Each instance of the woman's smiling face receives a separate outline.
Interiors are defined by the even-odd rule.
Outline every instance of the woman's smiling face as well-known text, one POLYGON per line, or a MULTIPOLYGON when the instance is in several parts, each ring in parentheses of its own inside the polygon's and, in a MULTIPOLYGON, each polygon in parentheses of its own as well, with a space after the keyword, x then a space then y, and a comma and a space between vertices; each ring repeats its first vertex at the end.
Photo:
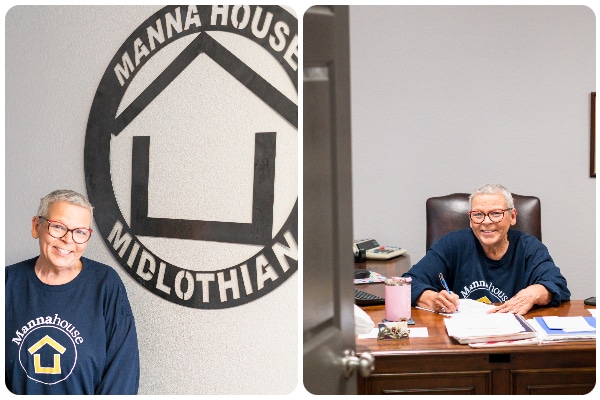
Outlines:
POLYGON ((516 223, 516 211, 514 208, 503 212, 504 216, 500 222, 493 222, 487 214, 493 211, 502 211, 507 209, 506 199, 503 195, 499 194, 479 194, 473 197, 471 207, 471 211, 477 211, 486 215, 481 223, 476 223, 470 220, 470 226, 473 232, 480 242, 483 247, 487 250, 494 249, 501 249, 506 241, 509 228, 516 223))
MULTIPOLYGON (((41 267, 47 267, 58 270, 72 268, 79 265, 79 261, 87 246, 87 242, 82 244, 74 243, 71 231, 61 238, 55 238, 48 233, 48 223, 44 218, 34 217, 32 221, 32 237, 39 239, 40 253, 38 264, 41 267)), ((66 202, 57 202, 50 205, 46 218, 49 220, 59 221, 70 229, 77 228, 89 228, 91 224, 91 214, 89 210, 83 207, 66 202)))

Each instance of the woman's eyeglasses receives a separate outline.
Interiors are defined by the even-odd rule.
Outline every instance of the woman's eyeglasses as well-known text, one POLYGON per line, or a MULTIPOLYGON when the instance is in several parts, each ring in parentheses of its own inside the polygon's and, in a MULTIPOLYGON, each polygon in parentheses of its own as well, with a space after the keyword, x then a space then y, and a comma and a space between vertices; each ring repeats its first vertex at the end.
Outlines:
POLYGON ((51 236, 58 239, 62 238, 70 232, 72 233, 72 237, 74 242, 78 244, 82 244, 87 242, 90 238, 92 233, 92 229, 84 228, 78 228, 70 229, 62 223, 54 220, 50 220, 42 216, 37 217, 44 219, 48 224, 48 231, 51 236))
POLYGON ((487 215, 491 222, 497 223, 502 221, 506 211, 512 210, 512 208, 502 210, 493 210, 487 213, 479 211, 470 211, 468 214, 470 218, 473 222, 477 224, 482 224, 485 219, 487 215))

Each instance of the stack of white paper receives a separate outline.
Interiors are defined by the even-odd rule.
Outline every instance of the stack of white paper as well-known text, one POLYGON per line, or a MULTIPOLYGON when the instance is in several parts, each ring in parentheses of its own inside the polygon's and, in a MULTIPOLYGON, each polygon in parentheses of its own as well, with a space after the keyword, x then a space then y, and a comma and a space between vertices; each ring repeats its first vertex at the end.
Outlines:
POLYGON ((495 313, 489 314, 483 313, 462 313, 462 311, 444 320, 448 334, 462 344, 487 342, 515 340, 531 338, 536 336, 535 332, 525 321, 521 316, 513 314, 501 313, 495 313))

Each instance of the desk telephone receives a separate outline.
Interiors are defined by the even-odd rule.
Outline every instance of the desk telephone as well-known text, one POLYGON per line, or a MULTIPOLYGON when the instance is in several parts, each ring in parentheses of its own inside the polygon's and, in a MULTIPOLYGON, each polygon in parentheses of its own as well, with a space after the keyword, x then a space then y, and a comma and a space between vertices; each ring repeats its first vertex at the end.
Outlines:
POLYGON ((378 260, 387 260, 407 253, 407 250, 399 247, 386 246, 382 246, 374 239, 363 239, 353 241, 353 251, 356 261, 366 261, 360 259, 363 253, 367 259, 378 260))

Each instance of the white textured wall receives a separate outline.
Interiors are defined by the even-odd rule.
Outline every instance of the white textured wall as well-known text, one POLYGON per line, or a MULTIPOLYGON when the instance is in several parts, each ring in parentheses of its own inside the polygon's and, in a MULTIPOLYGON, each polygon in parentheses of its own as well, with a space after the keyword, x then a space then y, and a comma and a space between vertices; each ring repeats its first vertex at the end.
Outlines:
MULTIPOLYGON (((119 48, 138 26, 158 10, 160 6, 73 6, 61 7, 19 6, 8 10, 5 19, 6 46, 5 151, 5 261, 7 265, 36 255, 39 251, 37 243, 30 235, 31 219, 36 212, 40 197, 57 188, 70 188, 86 194, 86 187, 83 167, 86 127, 91 105, 102 75, 119 48)), ((125 283, 136 320, 141 357, 140 394, 277 394, 293 392, 298 383, 298 273, 269 294, 242 306, 219 310, 203 310, 184 307, 159 298, 136 283, 113 258, 98 234, 94 234, 84 255, 114 267, 125 283)), ((157 184, 173 188, 173 196, 162 194, 166 206, 159 202, 155 204, 159 214, 174 210, 184 212, 195 194, 184 191, 191 179, 186 173, 185 164, 180 164, 177 173, 155 176, 157 184)), ((219 93, 191 91, 184 87, 175 92, 165 92, 160 99, 161 111, 186 112, 192 119, 195 110, 181 110, 186 105, 194 104, 198 96, 213 96, 217 102, 219 93)), ((128 177, 126 171, 113 171, 115 190, 123 197, 127 197, 128 177)), ((276 187, 276 195, 297 191, 297 174, 295 170, 277 171, 288 175, 286 187, 276 187)), ((183 252, 173 255, 180 264, 197 265, 200 258, 197 252, 183 252)), ((296 151, 283 155, 294 163, 296 151)), ((174 157, 182 157, 187 147, 182 146, 174 157)), ((177 218, 198 218, 175 212, 177 218)), ((149 128, 161 126, 161 120, 149 124, 149 128)), ((152 246, 160 246, 160 239, 152 238, 152 246)), ((210 211, 216 214, 225 210, 217 206, 210 211)), ((203 77, 211 72, 193 71, 203 77)), ((265 58, 248 62, 264 63, 265 58)), ((292 140, 287 149, 296 149, 292 140)), ((230 217, 244 219, 243 214, 230 217)), ((203 161, 210 162, 205 153, 203 161)), ((209 190, 219 190, 219 185, 209 190)))
POLYGON ((582 299, 596 294, 596 179, 589 178, 590 92, 596 91, 596 20, 593 10, 584 6, 408 6, 374 7, 350 6, 354 238, 374 237, 384 244, 408 248, 413 264, 425 255, 425 202, 428 197, 458 192, 470 192, 484 182, 501 182, 515 193, 539 196, 541 200, 543 241, 566 278, 574 299, 582 299))

